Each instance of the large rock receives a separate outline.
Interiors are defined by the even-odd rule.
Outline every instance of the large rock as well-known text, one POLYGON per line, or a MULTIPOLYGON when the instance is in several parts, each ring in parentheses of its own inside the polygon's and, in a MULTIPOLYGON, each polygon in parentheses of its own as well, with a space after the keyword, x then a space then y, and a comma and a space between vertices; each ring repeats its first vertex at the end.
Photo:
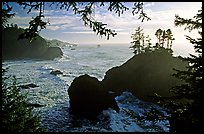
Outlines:
POLYGON ((21 59, 38 58, 46 51, 48 47, 47 43, 42 37, 38 36, 31 42, 27 39, 20 39, 18 40, 19 35, 24 32, 24 30, 20 28, 9 27, 2 30, 2 58, 3 60, 21 59))
POLYGON ((111 108, 119 112, 119 108, 114 98, 114 96, 110 95, 107 90, 104 89, 98 79, 88 76, 90 75, 85 74, 74 79, 74 80, 68 90, 68 92, 70 100, 70 113, 78 116, 87 117, 91 119, 93 119, 97 117, 102 111, 106 109, 111 108))
POLYGON ((2 60, 29 59, 54 59, 54 58, 62 56, 62 52, 60 48, 58 47, 49 47, 46 40, 39 35, 31 42, 27 39, 20 39, 18 40, 19 35, 23 33, 25 29, 13 27, 9 27, 7 28, 2 29, 2 60))
POLYGON ((63 54, 62 50, 58 47, 49 47, 45 53, 44 53, 42 57, 46 59, 51 59, 51 60, 57 57, 61 57, 63 54))
POLYGON ((188 63, 183 61, 179 58, 177 57, 173 57, 171 54, 164 50, 157 51, 139 54, 134 56, 121 66, 115 67, 107 71, 105 76, 102 82, 106 89, 110 90, 116 93, 116 95, 120 95, 123 91, 127 91, 127 90, 133 93, 133 95, 134 95, 140 99, 147 101, 153 102, 152 98, 149 96, 154 96, 155 92, 156 93, 163 96, 169 96, 173 94, 170 94, 169 89, 173 86, 181 84, 181 81, 171 75, 176 72, 172 69, 175 68, 181 70, 185 70, 188 65, 188 63))

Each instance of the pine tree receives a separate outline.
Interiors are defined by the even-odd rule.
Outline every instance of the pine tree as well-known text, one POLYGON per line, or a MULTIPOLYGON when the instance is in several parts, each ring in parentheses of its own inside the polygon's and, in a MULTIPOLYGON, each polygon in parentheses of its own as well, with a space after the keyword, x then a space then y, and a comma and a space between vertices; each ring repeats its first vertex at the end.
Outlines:
POLYGON ((141 29, 140 25, 135 31, 134 35, 133 33, 131 37, 133 40, 131 43, 133 45, 129 47, 133 49, 133 53, 135 54, 139 54, 142 53, 142 48, 144 45, 144 36, 143 29, 141 29))
POLYGON ((161 47, 164 47, 166 39, 166 31, 164 30, 162 31, 161 42, 161 47))
POLYGON ((133 53, 137 55, 141 53, 157 51, 165 51, 171 53, 169 54, 173 54, 173 50, 171 49, 172 45, 172 41, 176 39, 172 37, 174 36, 173 35, 170 28, 166 31, 161 29, 158 29, 155 33, 156 38, 157 36, 157 40, 158 42, 153 46, 152 42, 151 44, 151 39, 149 35, 146 36, 143 31, 143 29, 139 26, 135 31, 135 33, 130 37, 134 40, 130 43, 133 44, 129 47, 133 50, 133 53), (167 47, 164 47, 165 42, 167 42, 167 47), (171 43, 170 45, 169 47, 169 43, 171 43))
POLYGON ((145 38, 147 39, 145 41, 147 42, 147 46, 144 48, 144 52, 151 52, 153 49, 150 36, 148 34, 145 38))
POLYGON ((158 45, 157 45, 159 49, 161 42, 163 30, 159 29, 155 32, 156 38, 157 36, 157 41, 158 45))
MULTIPOLYGON (((190 41, 191 44, 194 44, 194 48, 197 55, 190 54, 190 57, 184 58, 181 57, 181 59, 186 61, 190 64, 185 72, 180 70, 174 69, 176 73, 172 75, 183 81, 183 84, 170 88, 170 92, 174 93, 174 95, 169 97, 164 97, 157 94, 154 96, 152 96, 159 105, 166 109, 168 116, 163 116, 159 118, 157 116, 157 120, 169 120, 170 126, 170 132, 200 132, 203 128, 204 124, 203 123, 203 112, 204 114, 203 105, 203 97, 202 78, 203 70, 202 72, 203 67, 202 48, 202 9, 198 10, 198 14, 192 18, 196 20, 190 19, 186 19, 182 18, 177 15, 175 21, 175 26, 181 26, 186 25, 185 30, 188 29, 190 32, 197 29, 199 34, 201 37, 194 39, 186 35, 186 39, 190 41)), ((146 116, 141 118, 149 119, 154 121, 154 117, 153 119, 151 110, 146 116)), ((157 111, 154 115, 161 115, 157 111)))
POLYGON ((17 86, 17 84, 15 76, 13 76, 13 78, 9 76, 5 76, 6 71, 7 70, 2 68, 2 109, 1 113, 2 119, 2 125, 1 132, 40 132, 45 130, 40 127, 40 116, 36 115, 33 115, 32 110, 33 108, 27 105, 26 99, 27 97, 26 95, 22 95, 20 92, 20 90, 17 86))
POLYGON ((177 26, 181 26, 186 25, 185 29, 189 29, 189 31, 191 31, 197 29, 201 37, 196 39, 194 39, 186 35, 186 39, 190 41, 191 44, 195 44, 194 45, 195 52, 199 55, 194 55, 190 54, 190 57, 183 59, 188 61, 189 62, 189 66, 187 71, 184 71, 176 70, 177 72, 174 76, 184 81, 185 83, 179 86, 173 87, 170 92, 174 92, 178 99, 172 101, 171 106, 172 110, 171 115, 172 116, 170 124, 171 128, 170 128, 172 132, 176 132, 183 131, 187 132, 192 131, 196 131, 200 132, 200 130, 202 130, 203 121, 202 116, 203 118, 203 100, 202 77, 203 72, 202 71, 202 65, 203 61, 202 56, 202 9, 198 10, 198 14, 192 18, 196 19, 195 20, 191 19, 186 19, 182 18, 177 15, 176 14, 175 25, 177 26), (188 103, 177 103, 180 102, 184 98, 188 100, 188 103))
POLYGON ((170 88, 170 92, 174 93, 174 96, 168 97, 164 97, 157 95, 154 97, 158 102, 161 106, 165 107, 170 116, 167 119, 169 120, 170 126, 170 132, 199 132, 202 130, 203 124, 203 100, 202 77, 202 73, 203 75, 202 68, 203 60, 202 56, 202 31, 199 31, 200 30, 202 30, 202 10, 203 9, 199 10, 197 15, 193 17, 196 20, 190 19, 186 19, 182 18, 177 15, 174 17, 176 17, 175 22, 175 26, 181 26, 186 25, 185 30, 188 29, 190 31, 198 29, 198 31, 198 32, 201 37, 196 39, 194 39, 186 35, 186 39, 190 41, 191 44, 194 44, 194 48, 197 55, 194 55, 190 54, 190 57, 185 58, 181 58, 189 63, 189 66, 186 71, 183 71, 175 69, 176 73, 172 75, 183 81, 183 84, 170 88))
POLYGON ((166 33, 167 43, 167 49, 171 49, 172 45, 172 41, 176 39, 174 38, 173 37, 173 33, 172 35, 171 29, 167 29, 166 33))

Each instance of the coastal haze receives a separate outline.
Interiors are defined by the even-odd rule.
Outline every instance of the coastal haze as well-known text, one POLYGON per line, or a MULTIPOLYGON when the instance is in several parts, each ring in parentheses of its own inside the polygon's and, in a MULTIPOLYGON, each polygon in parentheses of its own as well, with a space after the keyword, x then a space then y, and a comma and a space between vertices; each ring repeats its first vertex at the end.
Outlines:
MULTIPOLYGON (((95 6, 94 12, 94 16, 97 21, 101 21, 107 24, 107 27, 112 29, 116 31, 117 35, 107 40, 105 36, 101 37, 92 31, 89 27, 85 27, 80 17, 76 15, 71 11, 66 11, 65 9, 59 10, 54 9, 56 8, 49 8, 45 9, 44 13, 45 17, 44 20, 51 22, 44 30, 40 31, 40 35, 45 38, 51 40, 56 39, 70 43, 79 44, 116 44, 121 43, 129 47, 132 40, 131 36, 139 25, 143 30, 145 35, 150 35, 151 40, 153 44, 156 42, 155 31, 160 28, 166 30, 171 29, 175 39, 173 43, 172 49, 175 51, 176 55, 188 56, 188 53, 194 53, 193 46, 186 39, 184 35, 188 35, 192 37, 197 37, 197 32, 193 31, 190 33, 182 27, 175 27, 174 24, 175 16, 176 14, 185 18, 191 18, 195 15, 202 4, 201 2, 144 2, 144 10, 151 19, 150 21, 146 21, 142 22, 139 20, 137 15, 132 16, 131 10, 125 12, 119 16, 111 12, 105 11, 106 8, 95 6)), ((29 20, 34 16, 38 15, 38 11, 31 11, 31 13, 27 14, 23 11, 22 7, 13 3, 14 9, 17 13, 14 18, 9 21, 12 23, 16 23, 21 27, 28 27, 29 20)), ((131 9, 134 3, 130 2, 124 3, 131 9)))

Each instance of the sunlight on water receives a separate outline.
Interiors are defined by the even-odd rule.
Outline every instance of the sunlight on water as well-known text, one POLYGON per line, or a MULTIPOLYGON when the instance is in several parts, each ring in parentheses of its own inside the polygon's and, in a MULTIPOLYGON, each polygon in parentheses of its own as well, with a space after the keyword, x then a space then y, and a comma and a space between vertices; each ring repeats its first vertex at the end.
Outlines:
POLYGON ((89 131, 96 132, 131 132, 168 131, 168 122, 164 122, 157 124, 157 128, 147 127, 149 123, 141 125, 136 119, 132 118, 125 113, 124 110, 132 110, 138 115, 142 114, 143 112, 147 112, 149 105, 147 105, 133 96, 129 93, 124 93, 123 95, 116 97, 117 102, 121 110, 120 113, 117 113, 113 110, 109 109, 104 111, 102 115, 99 116, 97 121, 93 122, 86 119, 77 118, 69 114, 69 99, 68 95, 67 90, 74 78, 84 74, 88 74, 97 78, 100 80, 102 80, 107 70, 115 66, 119 66, 125 62, 134 55, 127 46, 104 46, 98 47, 90 45, 85 46, 77 46, 73 51, 68 47, 63 49, 64 56, 61 58, 56 58, 55 60, 47 61, 26 60, 12 61, 7 61, 3 63, 3 67, 9 67, 8 74, 12 75, 16 75, 17 81, 19 85, 32 83, 37 85, 39 87, 27 89, 21 89, 22 93, 28 93, 28 101, 31 103, 35 103, 40 104, 44 107, 34 108, 34 112, 40 112, 42 119, 42 125, 50 132, 85 132, 89 131), (53 70, 60 70, 64 74, 56 76, 49 73, 53 70))

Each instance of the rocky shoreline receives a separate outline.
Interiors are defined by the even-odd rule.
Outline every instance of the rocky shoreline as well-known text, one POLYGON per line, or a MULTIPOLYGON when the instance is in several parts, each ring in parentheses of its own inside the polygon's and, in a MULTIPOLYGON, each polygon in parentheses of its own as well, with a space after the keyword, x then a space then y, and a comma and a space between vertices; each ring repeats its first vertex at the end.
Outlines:
POLYGON ((70 98, 70 108, 73 113, 81 116, 85 115, 89 115, 85 113, 94 113, 95 110, 100 111, 104 110, 108 107, 112 108, 118 111, 116 107, 114 97, 121 95, 123 92, 128 91, 138 98, 144 101, 151 102, 155 101, 150 97, 156 94, 163 96, 169 96, 173 95, 168 91, 172 87, 180 84, 183 82, 171 75, 176 72, 174 72, 173 68, 181 70, 185 70, 189 63, 183 61, 178 57, 173 57, 171 53, 162 50, 160 51, 148 52, 134 56, 122 65, 120 66, 114 67, 108 70, 103 80, 99 82, 97 78, 91 77, 86 74, 75 78, 68 90, 68 94, 70 98), (106 96, 100 97, 96 95, 99 91, 100 93, 102 89, 106 94, 106 96), (104 102, 99 100, 108 100, 106 106, 102 105, 104 102), (114 99, 106 99, 111 96, 114 99), (86 108, 82 110, 81 107, 86 108), (84 114, 84 110, 86 111, 84 114))

